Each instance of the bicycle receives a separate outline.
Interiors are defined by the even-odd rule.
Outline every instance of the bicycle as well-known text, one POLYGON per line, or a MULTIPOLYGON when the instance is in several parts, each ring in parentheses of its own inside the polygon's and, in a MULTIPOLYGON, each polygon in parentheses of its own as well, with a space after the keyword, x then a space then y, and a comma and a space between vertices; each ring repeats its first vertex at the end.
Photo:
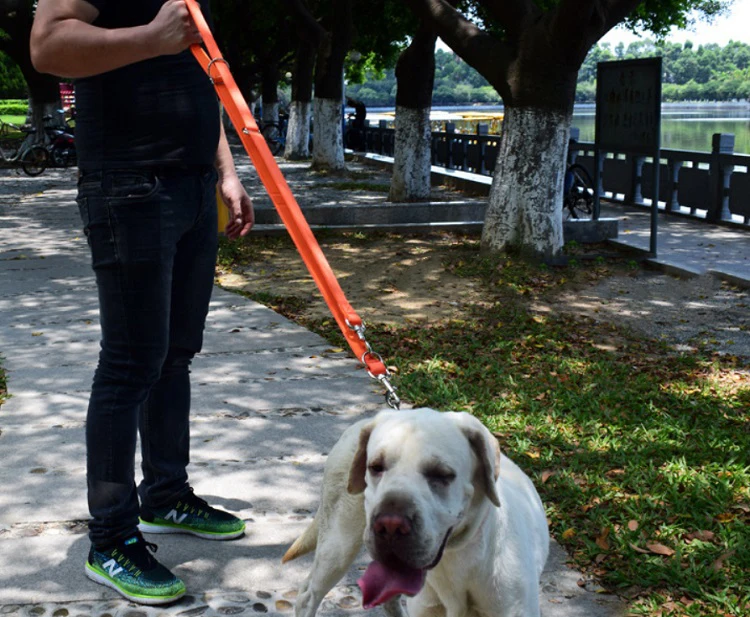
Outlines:
POLYGON ((567 166, 565 175, 563 206, 563 214, 565 219, 591 218, 594 210, 594 184, 587 169, 580 164, 576 163, 567 166))
POLYGON ((261 132, 272 154, 275 156, 279 155, 285 149, 288 118, 280 114, 278 122, 265 122, 261 124, 261 132))
POLYGON ((0 120, 0 164, 12 167, 19 167, 29 176, 38 176, 46 170, 49 162, 49 153, 44 146, 32 142, 31 137, 37 130, 27 126, 20 127, 0 120), (10 146, 10 142, 20 140, 20 144, 13 150, 15 144, 10 146), (25 134, 25 137, 15 136, 19 133, 25 134), (11 149, 5 150, 9 145, 11 149))

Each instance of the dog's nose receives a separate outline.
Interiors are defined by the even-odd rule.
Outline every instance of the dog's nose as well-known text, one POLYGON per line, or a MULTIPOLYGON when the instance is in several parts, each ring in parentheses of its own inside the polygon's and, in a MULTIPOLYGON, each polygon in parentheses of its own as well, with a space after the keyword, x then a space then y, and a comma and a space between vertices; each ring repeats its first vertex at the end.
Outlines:
POLYGON ((391 537, 404 536, 411 533, 411 525, 406 517, 395 514, 381 514, 373 521, 373 532, 379 536, 391 537))

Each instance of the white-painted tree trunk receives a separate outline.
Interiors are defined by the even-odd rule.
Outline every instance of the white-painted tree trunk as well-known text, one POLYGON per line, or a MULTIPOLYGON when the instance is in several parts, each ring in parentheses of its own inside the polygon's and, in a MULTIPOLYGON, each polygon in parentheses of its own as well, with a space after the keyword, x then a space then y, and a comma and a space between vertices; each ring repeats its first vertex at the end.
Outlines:
POLYGON ((314 102, 313 143, 312 166, 316 168, 322 168, 334 170, 341 170, 345 169, 342 127, 342 99, 324 99, 315 97, 314 102))
POLYGON ((311 102, 292 101, 289 110, 289 116, 284 157, 289 160, 293 160, 306 159, 310 157, 309 140, 310 132, 311 106, 311 102))
POLYGON ((430 108, 419 109, 397 106, 395 113, 394 167, 391 181, 389 199, 395 202, 428 200, 430 196, 431 140, 430 108))
POLYGON ((561 207, 565 167, 564 161, 569 137, 570 116, 556 111, 532 108, 505 108, 501 142, 492 182, 482 236, 482 248, 494 251, 516 251, 528 256, 546 258, 558 256, 563 246, 562 211, 561 207))

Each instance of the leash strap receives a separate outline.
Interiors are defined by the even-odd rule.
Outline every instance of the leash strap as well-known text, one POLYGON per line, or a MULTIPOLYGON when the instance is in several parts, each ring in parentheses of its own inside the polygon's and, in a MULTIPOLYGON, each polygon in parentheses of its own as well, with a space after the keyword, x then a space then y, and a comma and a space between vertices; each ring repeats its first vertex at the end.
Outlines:
POLYGON ((369 375, 380 382, 386 390, 385 398, 389 406, 398 408, 400 401, 389 379, 390 374, 380 355, 375 352, 365 338, 365 324, 349 303, 307 222, 264 138, 219 49, 196 0, 184 0, 193 20, 203 39, 203 45, 191 45, 191 51, 212 82, 262 182, 300 254, 353 353, 366 367, 369 375))

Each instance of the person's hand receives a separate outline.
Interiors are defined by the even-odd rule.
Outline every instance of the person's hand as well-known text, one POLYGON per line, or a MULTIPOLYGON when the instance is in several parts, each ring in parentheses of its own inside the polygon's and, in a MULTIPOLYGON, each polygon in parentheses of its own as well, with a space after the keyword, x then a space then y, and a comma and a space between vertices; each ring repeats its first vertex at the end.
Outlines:
POLYGON ((190 15, 184 0, 167 0, 149 26, 157 55, 170 55, 179 53, 186 49, 193 44, 198 44, 202 43, 202 38, 190 15))
POLYGON ((254 213, 252 201, 236 175, 231 175, 221 179, 218 184, 219 193, 229 212, 229 220, 225 228, 225 235, 232 240, 247 235, 254 225, 254 213))

